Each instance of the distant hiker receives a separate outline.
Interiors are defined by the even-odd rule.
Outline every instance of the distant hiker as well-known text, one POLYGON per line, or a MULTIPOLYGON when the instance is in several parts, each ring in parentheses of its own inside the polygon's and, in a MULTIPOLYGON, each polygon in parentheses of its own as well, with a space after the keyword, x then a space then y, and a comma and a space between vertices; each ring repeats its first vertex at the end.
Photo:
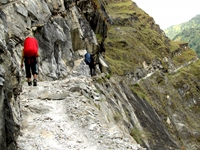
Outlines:
POLYGON ((22 51, 21 64, 21 68, 23 68, 23 62, 25 63, 26 77, 28 81, 28 85, 30 86, 32 85, 31 76, 31 72, 33 76, 33 86, 37 86, 37 80, 38 70, 37 57, 39 57, 38 48, 38 42, 36 38, 29 36, 24 40, 24 47, 22 51))
POLYGON ((96 74, 96 62, 94 58, 94 55, 96 54, 90 54, 88 51, 85 55, 85 59, 84 59, 86 64, 89 66, 90 70, 90 72, 91 76, 95 76, 96 74))

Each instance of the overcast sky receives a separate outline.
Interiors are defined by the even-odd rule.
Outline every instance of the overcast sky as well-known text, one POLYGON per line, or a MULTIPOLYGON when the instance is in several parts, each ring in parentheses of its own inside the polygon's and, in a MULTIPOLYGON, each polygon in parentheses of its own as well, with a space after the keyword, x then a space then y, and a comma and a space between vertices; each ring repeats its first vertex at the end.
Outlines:
POLYGON ((160 25, 160 28, 164 30, 165 29, 173 25, 177 25, 181 23, 189 21, 190 19, 194 17, 198 14, 200 14, 200 0, 131 0, 134 1, 137 5, 139 7, 152 17, 153 17, 156 23, 156 24, 160 25))

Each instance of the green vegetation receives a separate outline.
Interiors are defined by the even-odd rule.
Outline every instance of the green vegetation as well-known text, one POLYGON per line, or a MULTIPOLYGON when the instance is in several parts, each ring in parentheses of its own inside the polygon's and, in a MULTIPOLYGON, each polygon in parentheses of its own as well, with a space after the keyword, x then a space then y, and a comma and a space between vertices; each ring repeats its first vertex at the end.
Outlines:
POLYGON ((195 51, 191 50, 185 50, 187 51, 183 51, 179 56, 178 54, 175 58, 174 56, 174 62, 176 62, 177 66, 181 66, 180 65, 190 61, 194 59, 197 55, 195 51))
POLYGON ((189 47, 195 50, 199 57, 200 55, 200 44, 199 42, 200 38, 199 34, 200 36, 200 27, 196 28, 191 28, 183 30, 183 31, 175 36, 172 40, 179 41, 187 41, 185 42, 189 43, 189 47))
POLYGON ((111 14, 114 18, 120 17, 121 18, 125 18, 129 16, 129 15, 133 13, 133 9, 134 7, 132 1, 128 0, 123 0, 125 1, 116 1, 112 2, 106 1, 108 2, 108 6, 107 4, 106 9, 110 15, 111 14))
POLYGON ((199 33, 200 35, 200 15, 198 15, 196 16, 187 22, 182 24, 173 26, 166 29, 165 32, 167 36, 171 39, 175 41, 181 41, 186 42, 188 43, 190 48, 196 51, 199 57, 200 55, 200 44, 199 42, 200 38, 199 33))
POLYGON ((130 135, 134 138, 137 143, 142 144, 143 138, 143 133, 142 132, 135 128, 134 127, 131 131, 130 135))
POLYGON ((152 102, 150 101, 149 100, 146 94, 145 95, 145 91, 141 86, 141 85, 137 83, 138 84, 134 84, 136 85, 130 87, 131 90, 138 95, 138 97, 142 98, 146 100, 150 103, 152 102))
MULTIPOLYGON (((188 107, 187 103, 192 100, 195 99, 197 100, 200 96, 200 76, 199 72, 200 68, 200 60, 196 61, 198 62, 193 63, 188 66, 181 69, 177 72, 173 74, 169 74, 164 76, 158 72, 154 74, 151 78, 148 78, 144 80, 142 80, 138 83, 130 87, 130 89, 134 92, 140 97, 145 99, 154 107, 158 114, 162 115, 167 117, 168 112, 167 109, 171 108, 171 110, 176 111, 174 112, 179 111, 186 115, 186 119, 188 123, 195 122, 199 122, 197 118, 194 118, 192 114, 195 113, 195 114, 200 113, 200 108, 198 104, 197 105, 193 104, 188 107), (168 104, 169 100, 170 98, 170 105, 168 104), (183 91, 185 93, 183 93, 179 91, 183 91), (189 112, 194 112, 192 113, 187 113, 189 112)), ((197 123, 195 123, 190 126, 192 126, 197 129, 198 129, 197 123)))
POLYGON ((106 74, 104 75, 106 76, 97 76, 99 77, 95 78, 96 82, 101 83, 107 82, 106 81, 106 80, 111 78, 112 75, 108 73, 106 74))
POLYGON ((172 39, 178 34, 182 31, 182 24, 180 24, 178 25, 172 26, 164 30, 164 31, 169 38, 172 39))
POLYGON ((105 76, 106 79, 110 79, 111 78, 111 74, 107 73, 105 76))
POLYGON ((173 52, 181 47, 178 45, 181 43, 177 42, 172 42, 171 40, 170 45, 170 51, 173 52))
POLYGON ((135 128, 134 127, 131 131, 130 135, 134 138, 137 143, 142 144, 143 141, 146 137, 151 138, 151 133, 143 131, 138 130, 140 129, 135 128))
MULTIPOLYGON (((151 17, 135 5, 129 0, 119 1, 121 0, 111 1, 105 0, 104 3, 108 14, 112 23, 108 25, 107 37, 104 42, 105 50, 105 58, 112 70, 112 75, 116 74, 122 76, 129 74, 134 75, 136 69, 143 68, 143 64, 151 65, 155 59, 160 61, 162 66, 164 69, 156 71, 151 76, 141 80, 134 85, 130 85, 130 89, 139 97, 147 101, 154 109, 168 129, 180 143, 182 139, 177 134, 177 126, 173 123, 167 123, 167 119, 173 120, 176 116, 183 120, 179 121, 189 127, 192 127, 195 131, 199 131, 198 125, 200 122, 198 116, 194 117, 194 114, 200 114, 199 100, 200 94, 200 76, 199 72, 200 68, 200 61, 187 65, 189 61, 194 61, 197 56, 196 52, 188 47, 181 46, 188 41, 182 40, 178 35, 177 38, 182 41, 172 41, 167 37, 165 35, 155 23, 152 17, 151 17), (173 73, 167 71, 175 66, 176 68, 183 66, 185 67, 173 73)), ((148 139, 148 133, 142 132, 135 128, 131 130, 131 134, 138 143, 141 143, 145 135, 148 139)), ((177 35, 183 28, 183 24, 173 28, 177 35)), ((96 80, 100 83, 103 83, 110 78, 110 74, 108 77, 103 77, 96 80)), ((113 119, 117 122, 121 119, 120 114, 115 114, 113 119)), ((184 30, 186 36, 190 37, 193 32, 184 30)), ((98 42, 102 40, 101 36, 97 35, 98 42)), ((195 35, 194 39, 198 39, 195 35)), ((194 45, 198 43, 196 40, 194 45)))
POLYGON ((122 118, 123 117, 119 114, 117 112, 114 116, 114 118, 115 122, 119 122, 122 118))
POLYGON ((99 83, 103 83, 104 81, 104 79, 100 77, 98 78, 97 79, 98 84, 99 83))
POLYGON ((196 28, 200 27, 200 15, 198 15, 192 18, 192 19, 187 22, 177 25, 172 26, 164 30, 167 35, 170 39, 174 39, 175 36, 179 34, 183 31, 189 29, 196 28))
MULTIPOLYGON (((167 71, 168 67, 168 64, 164 62, 164 58, 171 58, 171 60, 174 64, 177 67, 181 66, 196 58, 196 54, 193 50, 181 48, 179 44, 183 44, 182 42, 178 42, 170 41, 168 37, 166 37, 155 23, 152 17, 148 16, 145 12, 136 6, 129 0, 122 1, 105 1, 107 2, 105 6, 108 13, 111 16, 113 23, 108 25, 107 37, 104 42, 106 51, 105 58, 111 68, 113 74, 121 75, 122 76, 128 73, 133 73, 138 67, 142 67, 143 62, 146 62, 146 64, 151 64, 154 59, 160 60, 163 66, 167 71)), ((166 117, 166 110, 164 109, 167 105, 167 96, 173 97, 173 99, 182 99, 177 91, 172 91, 172 89, 178 88, 177 86, 183 82, 178 83, 172 79, 174 75, 169 75, 164 77, 158 73, 157 73, 152 76, 152 79, 146 79, 141 81, 134 86, 129 87, 134 92, 140 97, 147 100, 152 106, 162 114, 166 117), (152 87, 148 88, 150 84, 152 87)), ((172 101, 171 107, 175 108, 179 108, 179 101, 172 101)), ((175 76, 180 73, 179 79, 183 78, 180 71, 175 74, 175 76)), ((177 32, 180 28, 175 28, 177 32)), ((102 80, 98 81, 102 83, 102 80)))
POLYGON ((95 103, 94 102, 95 107, 98 108, 99 111, 101 108, 99 104, 95 103))
MULTIPOLYGON (((108 13, 111 17, 113 22, 112 24, 107 24, 108 26, 107 37, 104 42, 106 51, 105 57, 107 62, 108 62, 113 74, 116 74, 122 76, 128 73, 133 73, 138 67, 142 67, 143 62, 145 62, 150 65, 154 59, 159 59, 167 71, 167 65, 163 60, 164 57, 172 57, 171 53, 175 51, 179 48, 179 44, 169 40, 162 32, 159 28, 155 23, 152 17, 151 17, 142 10, 136 6, 129 0, 124 1, 105 1, 108 3, 105 6, 108 13)), ((174 62, 176 66, 183 64, 191 58, 183 58, 185 59, 176 58, 174 62)), ((102 38, 97 35, 97 40, 102 38)), ((191 57, 195 57, 194 55, 190 54, 191 57)))
MULTIPOLYGON (((200 83, 198 81, 200 78, 199 69, 200 71, 200 60, 199 60, 195 63, 194 63, 187 67, 185 67, 179 70, 179 72, 173 75, 171 75, 169 76, 171 81, 174 86, 174 87, 179 88, 181 87, 179 86, 188 85, 189 87, 191 88, 189 89, 194 91, 192 92, 191 93, 199 95, 199 90, 200 89, 196 88, 200 86, 200 83)), ((189 91, 186 95, 190 93, 189 91)))
MULTIPOLYGON (((200 60, 197 61, 181 69, 177 72, 172 74, 166 74, 164 75, 159 72, 154 73, 152 76, 141 81, 130 87, 132 91, 136 93, 140 97, 145 98, 148 102, 162 118, 164 122, 168 128, 171 133, 176 133, 175 127, 171 124, 166 123, 167 118, 171 118, 171 114, 175 114, 183 116, 182 121, 187 126, 195 130, 195 131, 199 131, 199 123, 200 123, 199 119, 195 114, 200 114, 200 108, 198 102, 197 102, 200 96, 200 76, 199 72, 200 68, 200 60)), ((131 134, 138 143, 143 141, 142 140, 143 133, 134 128, 131 133, 131 134)), ((191 135, 190 140, 195 140, 191 135)))
POLYGON ((103 37, 99 34, 96 34, 96 37, 98 42, 101 41, 102 41, 103 37))

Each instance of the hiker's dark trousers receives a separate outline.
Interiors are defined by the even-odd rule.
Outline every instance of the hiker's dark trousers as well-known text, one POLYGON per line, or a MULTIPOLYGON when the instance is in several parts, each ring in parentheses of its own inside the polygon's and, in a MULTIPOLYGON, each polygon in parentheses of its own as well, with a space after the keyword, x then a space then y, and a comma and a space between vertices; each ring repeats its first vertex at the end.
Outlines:
POLYGON ((29 78, 31 78, 31 72, 33 76, 35 73, 37 76, 38 72, 38 67, 37 60, 34 56, 33 58, 25 58, 24 62, 25 62, 26 77, 29 78))
POLYGON ((95 76, 96 74, 96 68, 95 64, 89 64, 90 72, 91 76, 95 76))

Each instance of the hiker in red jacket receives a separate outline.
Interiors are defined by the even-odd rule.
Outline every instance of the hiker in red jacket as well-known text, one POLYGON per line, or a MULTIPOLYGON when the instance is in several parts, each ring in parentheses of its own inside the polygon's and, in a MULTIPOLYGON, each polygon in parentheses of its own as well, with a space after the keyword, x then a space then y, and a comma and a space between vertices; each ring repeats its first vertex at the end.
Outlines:
POLYGON ((38 70, 37 57, 39 57, 38 48, 38 44, 37 39, 33 38, 35 37, 28 36, 25 40, 24 43, 24 47, 22 51, 21 64, 21 68, 23 68, 23 62, 25 63, 26 77, 28 81, 28 85, 30 86, 32 85, 31 76, 31 72, 33 76, 33 86, 37 86, 37 80, 38 70))

